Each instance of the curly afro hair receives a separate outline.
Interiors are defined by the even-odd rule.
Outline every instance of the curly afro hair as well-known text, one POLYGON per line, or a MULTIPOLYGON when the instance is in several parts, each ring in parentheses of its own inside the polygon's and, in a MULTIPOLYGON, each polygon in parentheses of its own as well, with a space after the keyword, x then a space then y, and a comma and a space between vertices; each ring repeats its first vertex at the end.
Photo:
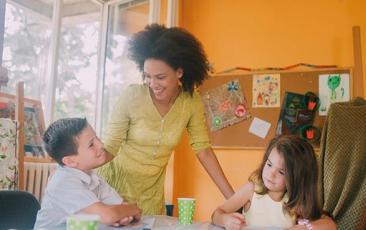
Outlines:
POLYGON ((166 63, 175 70, 182 67, 183 75, 181 79, 182 86, 184 91, 188 91, 192 95, 195 87, 200 86, 204 80, 208 78, 209 64, 205 53, 201 44, 192 34, 185 30, 177 27, 167 28, 163 25, 156 24, 146 25, 145 29, 135 34, 129 42, 129 57, 137 64, 140 71, 143 72, 145 60, 152 58, 164 61, 166 63))

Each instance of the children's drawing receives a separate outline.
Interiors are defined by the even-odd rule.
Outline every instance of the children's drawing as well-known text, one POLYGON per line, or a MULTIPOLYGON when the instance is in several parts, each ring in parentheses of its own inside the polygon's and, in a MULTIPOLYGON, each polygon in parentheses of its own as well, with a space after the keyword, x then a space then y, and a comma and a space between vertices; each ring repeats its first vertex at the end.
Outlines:
POLYGON ((247 104, 242 92, 238 78, 233 80, 215 88, 209 90, 202 95, 203 100, 205 105, 206 111, 207 120, 211 131, 215 131, 236 123, 246 119, 250 116, 247 108, 247 104))
POLYGON ((305 95, 291 92, 285 92, 284 98, 281 106, 280 113, 276 129, 276 135, 287 134, 293 134, 298 135, 311 143, 318 144, 320 135, 320 131, 318 127, 313 126, 313 124, 318 106, 319 99, 315 93, 311 92, 307 92, 305 95))
MULTIPOLYGON (((24 147, 25 151, 25 155, 28 156, 45 157, 45 153, 42 147, 42 143, 43 125, 43 121, 40 117, 41 109, 38 108, 31 105, 24 107, 24 129, 25 143, 24 147)), ((15 119, 15 106, 14 102, 11 101, 7 102, 0 102, 0 118, 9 118, 13 120, 15 119)))
POLYGON ((319 92, 320 102, 319 115, 324 116, 326 115, 330 105, 335 102, 341 102, 350 100, 349 89, 349 76, 348 72, 343 74, 325 74, 319 75, 319 92))
POLYGON ((279 107, 280 105, 280 74, 264 74, 260 75, 253 75, 253 91, 252 96, 253 94, 252 106, 255 107, 279 107))

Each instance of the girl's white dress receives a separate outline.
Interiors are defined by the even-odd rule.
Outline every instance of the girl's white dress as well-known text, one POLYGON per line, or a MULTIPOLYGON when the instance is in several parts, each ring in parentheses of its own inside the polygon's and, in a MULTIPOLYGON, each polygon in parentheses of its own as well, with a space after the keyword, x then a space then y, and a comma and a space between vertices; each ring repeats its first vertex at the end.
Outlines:
POLYGON ((255 227, 269 227, 288 228, 295 225, 295 218, 284 212, 283 208, 283 204, 287 199, 286 195, 281 201, 276 201, 272 200, 268 194, 260 195, 254 192, 249 210, 247 212, 243 211, 247 225, 255 227))

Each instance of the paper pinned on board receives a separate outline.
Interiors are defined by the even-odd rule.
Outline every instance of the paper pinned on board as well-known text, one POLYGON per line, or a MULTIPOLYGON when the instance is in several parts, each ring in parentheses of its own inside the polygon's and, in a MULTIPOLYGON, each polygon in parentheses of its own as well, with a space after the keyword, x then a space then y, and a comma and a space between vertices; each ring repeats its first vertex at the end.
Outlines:
POLYGON ((263 120, 256 117, 255 116, 250 126, 249 131, 251 133, 264 139, 268 133, 271 125, 272 124, 268 122, 263 120))

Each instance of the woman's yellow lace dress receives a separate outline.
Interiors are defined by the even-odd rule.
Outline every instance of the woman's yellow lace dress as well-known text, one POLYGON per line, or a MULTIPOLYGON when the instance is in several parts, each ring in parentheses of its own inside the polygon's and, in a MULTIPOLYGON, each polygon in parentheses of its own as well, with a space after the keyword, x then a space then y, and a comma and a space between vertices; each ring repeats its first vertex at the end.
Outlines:
POLYGON ((103 176, 111 186, 115 188, 124 199, 129 202, 136 202, 139 207, 143 210, 143 215, 165 214, 164 197, 164 186, 166 167, 172 152, 180 140, 184 130, 187 129, 190 139, 191 146, 196 153, 210 147, 205 120, 203 104, 199 95, 195 92, 192 97, 188 92, 181 92, 168 113, 162 118, 153 103, 147 86, 143 85, 131 85, 124 90, 115 106, 104 138, 103 138, 106 149, 116 157, 113 160, 99 169, 99 174, 103 176))

